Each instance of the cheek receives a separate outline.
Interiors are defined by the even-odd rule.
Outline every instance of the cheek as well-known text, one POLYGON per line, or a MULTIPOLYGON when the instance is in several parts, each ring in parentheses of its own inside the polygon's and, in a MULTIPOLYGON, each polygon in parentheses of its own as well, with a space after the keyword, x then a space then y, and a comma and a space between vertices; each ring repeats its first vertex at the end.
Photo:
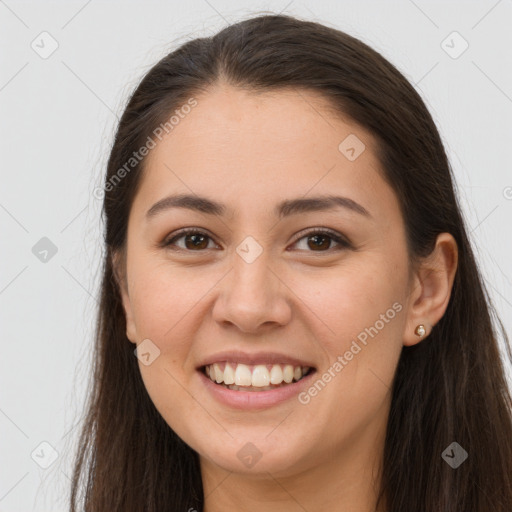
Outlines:
POLYGON ((174 269, 168 264, 145 264, 141 262, 140 266, 135 264, 132 271, 133 287, 130 293, 134 319, 139 337, 153 339, 163 344, 176 333, 186 321, 187 315, 191 315, 200 302, 206 291, 211 287, 192 270, 174 269))
POLYGON ((384 336, 384 331, 397 333, 400 329, 403 315, 397 310, 404 311, 405 271, 396 271, 397 264, 385 264, 381 258, 365 258, 365 261, 358 264, 327 273, 323 276, 295 281, 301 285, 298 294, 324 324, 332 336, 328 338, 335 340, 334 345, 344 346, 343 340, 348 341, 377 323, 377 328, 384 336))
POLYGON ((132 284, 131 299, 133 314, 139 341, 149 339, 157 346, 159 355, 151 365, 138 364, 147 390, 156 406, 164 417, 177 417, 174 413, 189 402, 191 398, 183 391, 193 374, 191 370, 193 363, 191 356, 198 330, 201 328, 201 321, 208 312, 204 310, 208 300, 207 292, 213 288, 220 277, 207 273, 202 273, 196 269, 176 269, 168 262, 154 264, 149 258, 144 261, 134 261, 132 272, 132 284), (173 415, 165 411, 172 403, 173 415))
POLYGON ((352 414, 352 421, 362 421, 365 415, 371 415, 380 408, 391 385, 402 347, 402 335, 405 322, 404 292, 406 284, 405 270, 396 271, 396 261, 384 263, 383 258, 367 258, 363 264, 329 274, 329 279, 304 282, 300 293, 307 305, 319 317, 317 338, 328 358, 326 372, 318 377, 326 384, 325 388, 330 396, 325 403, 337 402, 341 406, 339 411, 333 412, 335 421, 339 420, 338 415, 352 414))
MULTIPOLYGON (((185 390, 189 385, 190 374, 189 357, 199 322, 194 320, 201 305, 200 301, 208 287, 199 279, 191 277, 193 271, 178 271, 165 264, 154 264, 149 261, 134 263, 132 271, 133 287, 131 294, 134 320, 140 340, 149 339, 158 347, 159 354, 149 366, 139 362, 139 367, 145 387, 155 406, 171 427, 179 432, 186 431, 187 423, 186 419, 192 413, 190 396, 185 390)), ((199 416, 202 410, 192 412, 199 416)))

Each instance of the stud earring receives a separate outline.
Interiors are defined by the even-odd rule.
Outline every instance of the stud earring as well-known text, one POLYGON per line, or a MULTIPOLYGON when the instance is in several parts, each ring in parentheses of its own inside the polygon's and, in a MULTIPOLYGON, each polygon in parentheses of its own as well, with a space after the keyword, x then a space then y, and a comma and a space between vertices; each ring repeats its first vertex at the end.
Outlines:
POLYGON ((426 330, 424 325, 422 324, 421 324, 417 326, 415 330, 415 334, 421 338, 426 334, 426 330))

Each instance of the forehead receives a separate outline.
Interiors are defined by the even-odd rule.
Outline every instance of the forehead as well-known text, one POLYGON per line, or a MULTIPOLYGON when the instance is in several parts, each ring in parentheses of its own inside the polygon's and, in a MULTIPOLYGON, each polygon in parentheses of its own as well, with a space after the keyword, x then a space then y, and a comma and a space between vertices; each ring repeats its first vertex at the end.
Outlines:
MULTIPOLYGON (((160 147, 161 151, 166 146, 174 151, 179 144, 183 149, 193 149, 203 155, 213 148, 223 150, 219 155, 224 159, 255 155, 265 159, 295 155, 296 160, 304 155, 311 156, 315 150, 328 149, 329 155, 340 156, 339 143, 351 134, 357 135, 368 149, 374 149, 375 142, 370 133, 358 126, 346 116, 336 112, 332 103, 317 92, 295 89, 287 89, 271 91, 251 91, 224 85, 212 89, 209 93, 196 97, 197 106, 184 116, 166 137, 160 147)), ((216 158, 217 154, 210 154, 210 158, 216 158)))
POLYGON ((158 200, 167 192, 179 191, 215 197, 238 210, 243 205, 256 207, 277 198, 338 193, 350 196, 354 201, 367 204, 378 191, 387 186, 382 178, 375 152, 376 144, 371 134, 356 124, 336 113, 327 99, 315 92, 300 90, 282 90, 259 92, 249 91, 224 85, 214 88, 209 93, 194 97, 197 103, 151 151, 146 158, 145 171, 140 193, 145 202, 158 200), (345 153, 352 146, 357 153, 345 153))

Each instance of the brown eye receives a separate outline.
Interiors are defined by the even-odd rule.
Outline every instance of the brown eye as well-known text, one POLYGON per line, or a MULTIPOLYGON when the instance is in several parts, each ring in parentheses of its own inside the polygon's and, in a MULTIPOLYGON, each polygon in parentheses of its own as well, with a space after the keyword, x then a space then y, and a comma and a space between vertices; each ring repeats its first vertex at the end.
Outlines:
POLYGON ((309 247, 315 250, 316 249, 329 249, 329 248, 331 241, 330 237, 322 235, 313 235, 308 237, 308 248, 309 247), (309 243, 311 241, 313 242, 309 243))
POLYGON ((187 249, 203 249, 207 248, 208 244, 205 240, 207 240, 207 236, 200 234, 189 234, 184 236, 185 241, 185 245, 187 249))
POLYGON ((307 240, 305 250, 311 252, 329 252, 330 249, 339 250, 345 248, 350 248, 351 244, 339 234, 333 231, 328 230, 316 231, 311 231, 301 238, 297 240, 294 245, 298 244, 302 240, 307 240), (335 242, 338 247, 331 247, 331 242, 335 242))
POLYGON ((207 234, 197 230, 185 230, 187 231, 182 231, 170 239, 164 242, 163 245, 165 247, 170 247, 175 246, 179 249, 191 251, 198 251, 203 250, 208 248, 208 241, 212 239, 207 234), (181 246, 175 243, 180 239, 184 239, 184 246, 181 246))

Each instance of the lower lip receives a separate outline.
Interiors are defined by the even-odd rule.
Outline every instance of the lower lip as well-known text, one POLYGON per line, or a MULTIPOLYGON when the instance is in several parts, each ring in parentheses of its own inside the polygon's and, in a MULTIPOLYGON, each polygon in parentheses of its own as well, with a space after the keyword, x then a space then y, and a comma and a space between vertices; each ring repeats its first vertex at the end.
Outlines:
POLYGON ((260 409, 270 407, 283 402, 297 395, 311 384, 310 382, 316 371, 311 372, 299 381, 276 388, 272 390, 260 391, 236 391, 215 383, 200 370, 198 370, 201 379, 204 384, 213 397, 221 403, 239 409, 260 409))

